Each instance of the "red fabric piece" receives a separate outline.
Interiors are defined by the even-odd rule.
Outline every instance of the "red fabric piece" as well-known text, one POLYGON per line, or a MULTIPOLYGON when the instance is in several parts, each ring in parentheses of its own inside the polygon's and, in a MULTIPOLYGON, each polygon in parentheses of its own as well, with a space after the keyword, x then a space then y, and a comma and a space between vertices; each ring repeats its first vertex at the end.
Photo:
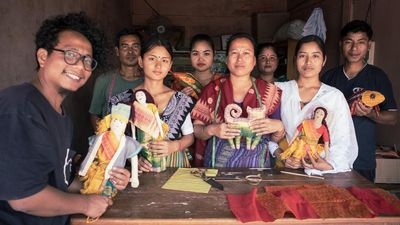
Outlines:
POLYGON ((281 198, 284 202, 284 203, 291 211, 295 216, 298 219, 319 218, 319 217, 309 202, 302 197, 300 193, 296 190, 292 189, 285 189, 280 191, 274 192, 274 196, 275 195, 281 198))
POLYGON ((271 222, 275 220, 268 212, 256 199, 257 192, 257 188, 253 188, 252 191, 246 194, 240 194, 236 195, 232 194, 227 194, 228 203, 231 210, 237 219, 244 223, 249 222, 258 221, 271 222))
POLYGON ((400 202, 397 198, 396 200, 397 204, 393 205, 388 201, 381 195, 371 189, 369 189, 365 188, 365 189, 353 186, 346 189, 354 196, 365 204, 366 204, 368 208, 372 210, 376 215, 400 215, 400 202))
MULTIPOLYGON (((290 208, 297 219, 299 214, 303 214, 305 212, 300 211, 301 207, 308 207, 316 213, 319 218, 350 218, 354 217, 359 218, 370 218, 374 216, 369 208, 362 202, 353 196, 347 189, 325 184, 315 184, 309 185, 304 185, 273 186, 264 187, 266 191, 278 195, 283 195, 280 193, 284 192, 297 191, 295 194, 301 196, 302 200, 308 203, 309 206, 297 206, 296 200, 301 204, 301 200, 297 200, 293 198, 289 197, 285 200, 282 196, 277 196, 285 202, 286 207, 290 208), (293 203, 289 202, 293 200, 293 203)), ((304 214, 304 218, 308 215, 304 214)))

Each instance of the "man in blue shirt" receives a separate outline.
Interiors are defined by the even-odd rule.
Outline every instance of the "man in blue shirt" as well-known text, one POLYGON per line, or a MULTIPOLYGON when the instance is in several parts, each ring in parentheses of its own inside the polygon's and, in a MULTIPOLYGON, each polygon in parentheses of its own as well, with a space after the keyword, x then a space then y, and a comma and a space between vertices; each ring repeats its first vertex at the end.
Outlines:
POLYGON ((357 139, 359 151, 358 156, 353 165, 354 169, 369 180, 374 182, 376 165, 375 154, 376 149, 375 136, 375 128, 377 123, 394 125, 397 121, 397 105, 393 93, 391 83, 384 71, 377 67, 366 62, 366 57, 371 45, 371 41, 373 32, 369 24, 363 21, 355 20, 348 23, 342 28, 340 46, 345 60, 345 64, 327 71, 321 78, 322 82, 335 87, 342 91, 345 97, 348 99, 364 90, 378 91, 385 96, 385 101, 379 105, 381 112, 378 114, 374 112, 373 108, 367 106, 360 101, 356 102, 353 118, 357 139))

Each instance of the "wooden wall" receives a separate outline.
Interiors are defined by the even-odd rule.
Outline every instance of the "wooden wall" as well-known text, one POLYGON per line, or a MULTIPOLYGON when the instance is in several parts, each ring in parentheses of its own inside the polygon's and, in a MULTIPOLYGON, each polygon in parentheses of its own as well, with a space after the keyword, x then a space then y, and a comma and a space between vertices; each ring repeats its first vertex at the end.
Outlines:
MULTIPOLYGON (((184 46, 188 47, 190 38, 197 33, 206 33, 212 36, 218 37, 225 34, 231 34, 237 32, 246 32, 251 33, 252 14, 260 12, 282 12, 286 11, 286 1, 276 0, 216 0, 204 0, 200 1, 194 0, 147 0, 161 15, 170 19, 174 25, 181 26, 185 26, 185 41, 184 46)), ((132 23, 135 25, 146 25, 148 20, 154 13, 148 5, 142 0, 133 0, 132 23)))
MULTIPOLYGON (((0 48, 0 89, 13 85, 32 80, 36 75, 36 66, 34 36, 42 21, 47 17, 70 12, 75 12, 84 11, 92 18, 98 22, 105 31, 109 38, 113 38, 114 34, 123 27, 131 25, 131 0, 110 1, 104 0, 86 0, 74 1, 52 0, 39 0, 35 1, 27 0, 1 0, 0 5, 0 48)), ((83 152, 87 151, 87 138, 92 132, 89 120, 88 108, 90 103, 92 92, 92 87, 95 79, 101 70, 101 68, 94 72, 86 85, 77 92, 67 98, 65 103, 67 109, 72 116, 75 126, 76 140, 74 141, 76 150, 83 152)), ((110 55, 110 61, 113 61, 114 56, 110 55)))
POLYGON ((2 44, 0 47, 0 67, 2 75, 0 77, 0 89, 15 84, 31 80, 36 74, 34 70, 36 66, 35 55, 34 35, 41 23, 45 18, 63 13, 84 11, 90 16, 101 24, 102 26, 111 37, 115 32, 123 26, 127 26, 131 24, 130 13, 131 2, 129 0, 119 1, 95 0, 68 1, 56 0, 40 0, 36 1, 24 0, 2 0, 0 3, 0 40, 2 44))

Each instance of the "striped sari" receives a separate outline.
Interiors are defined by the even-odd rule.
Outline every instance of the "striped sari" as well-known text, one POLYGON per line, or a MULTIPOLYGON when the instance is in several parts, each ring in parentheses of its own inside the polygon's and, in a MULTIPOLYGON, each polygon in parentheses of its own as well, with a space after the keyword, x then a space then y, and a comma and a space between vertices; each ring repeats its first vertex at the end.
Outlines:
MULTIPOLYGON (((182 126, 187 116, 190 116, 190 113, 194 105, 192 98, 186 95, 181 92, 176 92, 171 98, 169 102, 164 110, 160 116, 161 120, 165 122, 169 126, 169 130, 167 136, 169 140, 179 140, 183 136, 182 131, 182 126)), ((188 161, 192 158, 189 152, 189 149, 183 149, 183 150, 172 153, 166 157, 166 167, 190 167, 190 162, 188 161)))

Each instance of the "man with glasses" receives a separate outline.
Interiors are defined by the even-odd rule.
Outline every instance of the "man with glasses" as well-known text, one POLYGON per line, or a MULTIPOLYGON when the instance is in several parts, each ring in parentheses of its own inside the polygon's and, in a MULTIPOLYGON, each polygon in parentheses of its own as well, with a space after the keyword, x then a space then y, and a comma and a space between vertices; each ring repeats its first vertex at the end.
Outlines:
POLYGON ((120 65, 118 69, 107 72, 97 78, 94 89, 91 103, 89 111, 91 115, 91 122, 94 130, 96 130, 97 121, 110 113, 109 102, 110 98, 115 95, 129 89, 133 89, 143 82, 143 75, 138 64, 138 58, 140 55, 142 39, 141 35, 133 29, 125 28, 118 32, 115 39, 115 51, 120 63, 120 65))
MULTIPOLYGON (((27 224, 34 225, 45 225, 49 224, 60 225, 69 224, 68 214, 80 213, 90 217, 97 217, 103 214, 111 202, 107 197, 99 195, 82 195, 72 192, 78 192, 81 183, 72 176, 72 158, 74 154, 71 149, 72 133, 72 124, 69 118, 65 113, 62 103, 68 94, 77 90, 84 85, 97 65, 96 58, 102 61, 103 41, 102 34, 84 14, 75 14, 61 15, 44 21, 36 35, 36 46, 37 76, 32 82, 10 87, 0 92, 0 121, 2 128, 0 132, 0 178, 3 182, 0 186, 0 224, 13 225, 27 224)), ((114 168, 110 174, 111 180, 119 190, 124 189, 128 183, 130 174, 125 168, 114 168)))

